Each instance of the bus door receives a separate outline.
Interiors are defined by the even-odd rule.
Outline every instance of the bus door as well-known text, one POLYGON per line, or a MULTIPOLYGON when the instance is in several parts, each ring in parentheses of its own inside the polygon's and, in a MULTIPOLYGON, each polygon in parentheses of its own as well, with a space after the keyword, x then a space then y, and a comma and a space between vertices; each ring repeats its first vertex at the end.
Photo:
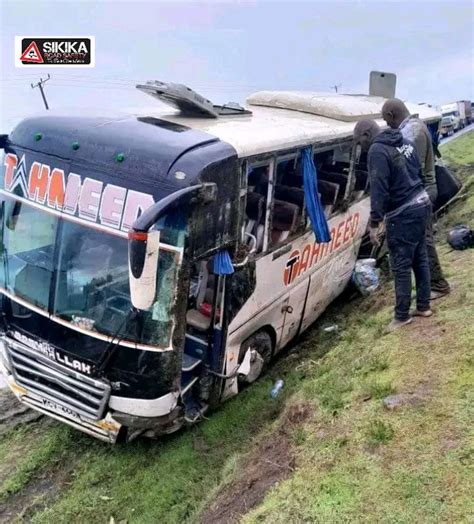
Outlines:
POLYGON ((299 327, 301 322, 301 318, 303 314, 309 284, 308 279, 305 279, 293 288, 283 303, 282 308, 282 314, 284 314, 284 322, 279 346, 282 347, 298 334, 299 327))
POLYGON ((304 316, 302 323, 301 330, 303 331, 308 327, 320 316, 332 299, 332 285, 330 277, 330 262, 329 262, 312 273, 309 282, 308 296, 305 307, 304 316))

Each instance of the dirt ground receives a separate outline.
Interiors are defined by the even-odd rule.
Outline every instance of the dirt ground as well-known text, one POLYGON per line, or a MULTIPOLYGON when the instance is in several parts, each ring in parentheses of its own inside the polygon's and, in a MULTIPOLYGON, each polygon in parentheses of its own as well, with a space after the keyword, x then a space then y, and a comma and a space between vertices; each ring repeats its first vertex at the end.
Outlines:
POLYGON ((0 436, 8 431, 21 424, 23 424, 37 420, 42 417, 41 413, 35 411, 20 403, 10 391, 5 389, 0 389, 0 436))
POLYGON ((264 498, 267 492, 279 482, 289 477, 295 469, 295 458, 291 452, 290 433, 299 425, 308 420, 312 413, 312 408, 305 404, 300 403, 290 407, 280 428, 271 434, 271 440, 265 440, 248 456, 237 465, 238 472, 235 478, 229 483, 221 487, 216 495, 214 502, 205 510, 201 518, 202 524, 233 524, 238 522, 242 516, 257 506, 264 498))

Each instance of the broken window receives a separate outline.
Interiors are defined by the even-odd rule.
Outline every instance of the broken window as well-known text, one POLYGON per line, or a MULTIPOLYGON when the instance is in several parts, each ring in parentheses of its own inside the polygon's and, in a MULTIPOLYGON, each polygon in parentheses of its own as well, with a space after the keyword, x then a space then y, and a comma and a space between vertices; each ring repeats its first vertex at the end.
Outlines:
POLYGON ((271 226, 270 246, 275 246, 280 244, 288 238, 299 231, 302 232, 304 228, 305 204, 301 163, 297 156, 277 159, 276 179, 273 204, 272 209, 272 214, 270 222, 271 226))
POLYGON ((257 253, 262 252, 266 247, 265 233, 267 214, 267 205, 271 197, 271 190, 270 179, 272 163, 268 163, 261 165, 249 165, 247 180, 247 195, 245 211, 244 234, 248 242, 254 243, 257 253))
POLYGON ((212 259, 206 259, 195 262, 192 266, 191 271, 187 313, 187 329, 188 333, 200 337, 207 334, 212 324, 212 318, 214 314, 214 326, 222 327, 222 316, 224 295, 225 277, 214 274, 213 269, 213 263, 212 259))
POLYGON ((366 168, 355 166, 354 173, 354 177, 350 176, 351 166, 351 157, 353 153, 353 146, 351 142, 339 144, 332 149, 321 152, 315 152, 314 159, 318 174, 318 189, 325 212, 328 217, 337 212, 342 210, 351 202, 362 197, 367 188, 368 179, 366 168))

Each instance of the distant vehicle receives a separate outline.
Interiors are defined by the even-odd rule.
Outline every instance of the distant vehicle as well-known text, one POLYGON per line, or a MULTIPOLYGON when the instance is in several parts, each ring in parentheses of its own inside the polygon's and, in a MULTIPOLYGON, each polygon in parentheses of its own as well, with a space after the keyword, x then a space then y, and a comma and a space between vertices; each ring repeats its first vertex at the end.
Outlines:
POLYGON ((451 116, 455 118, 454 126, 454 130, 456 131, 463 128, 468 125, 472 122, 472 105, 470 100, 463 100, 443 105, 440 108, 443 117, 451 116))
POLYGON ((449 136, 453 135, 455 130, 455 118, 451 115, 446 115, 448 116, 443 116, 443 117, 440 123, 439 133, 443 138, 449 136))
POLYGON ((453 128, 454 132, 456 132, 460 130, 464 127, 462 123, 461 119, 458 115, 454 114, 456 115, 451 115, 451 117, 453 124, 453 128))
POLYGON ((470 100, 463 100, 457 102, 458 112, 462 128, 468 125, 472 122, 472 108, 470 100))

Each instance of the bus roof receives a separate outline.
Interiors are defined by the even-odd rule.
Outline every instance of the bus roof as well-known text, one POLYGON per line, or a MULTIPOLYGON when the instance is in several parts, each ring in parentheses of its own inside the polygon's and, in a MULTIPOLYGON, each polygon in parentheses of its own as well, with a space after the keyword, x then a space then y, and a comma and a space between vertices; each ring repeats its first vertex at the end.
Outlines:
MULTIPOLYGON (((248 157, 268 152, 290 149, 294 147, 347 139, 351 137, 357 120, 365 118, 373 118, 382 126, 386 126, 381 117, 381 108, 386 99, 365 95, 346 95, 291 91, 264 91, 251 95, 247 100, 247 108, 252 111, 251 115, 244 115, 214 118, 205 118, 197 116, 185 116, 176 111, 171 111, 165 106, 150 110, 146 113, 174 123, 205 131, 232 145, 240 157, 248 157)), ((442 116, 431 107, 407 103, 408 108, 412 114, 416 114, 427 122, 438 121, 442 116)))

